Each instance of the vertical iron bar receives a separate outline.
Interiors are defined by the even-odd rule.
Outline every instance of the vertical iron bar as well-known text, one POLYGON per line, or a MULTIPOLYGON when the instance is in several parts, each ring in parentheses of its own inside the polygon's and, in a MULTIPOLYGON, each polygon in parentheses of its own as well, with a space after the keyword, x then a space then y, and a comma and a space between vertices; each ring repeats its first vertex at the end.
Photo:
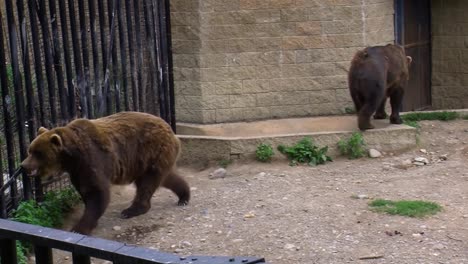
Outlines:
POLYGON ((139 91, 137 92, 139 93, 140 111, 145 111, 146 103, 145 105, 146 100, 145 95, 145 88, 142 84, 143 52, 141 37, 141 33, 140 12, 140 7, 139 5, 140 1, 133 1, 134 7, 134 12, 133 16, 134 16, 135 29, 137 48, 138 55, 137 58, 137 68, 138 66, 137 75, 137 79, 139 91))
POLYGON ((101 42, 101 51, 103 66, 104 85, 100 88, 100 93, 98 96, 98 111, 100 116, 104 116, 108 107, 107 104, 109 104, 108 99, 106 85, 106 79, 108 68, 108 56, 106 43, 105 24, 105 13, 103 0, 97 0, 98 4, 98 10, 100 30, 101 42))
POLYGON ((91 262, 90 258, 89 256, 77 254, 73 253, 72 255, 72 259, 74 264, 90 264, 91 262))
MULTIPOLYGON (((74 1, 68 0, 68 5, 69 9, 70 29, 72 37, 72 43, 73 55, 75 66, 76 82, 80 97, 79 99, 81 111, 81 115, 77 117, 88 117, 87 109, 87 105, 85 102, 86 98, 83 95, 83 91, 85 91, 84 84, 85 86, 84 80, 82 64, 80 53, 80 45, 77 33, 77 29, 75 12, 74 1)), ((76 93, 76 89, 72 92, 76 93)), ((76 105, 76 97, 74 103, 76 105)))
POLYGON ((58 16, 56 10, 56 1, 49 1, 49 5, 50 17, 52 32, 52 38, 53 44, 51 47, 53 56, 54 66, 57 78, 57 88, 59 96, 60 110, 62 121, 68 121, 69 119, 68 111, 67 106, 67 92, 64 85, 65 83, 63 72, 63 66, 61 62, 60 41, 58 31, 58 16))
POLYGON ((33 44, 34 56, 34 63, 35 75, 37 86, 38 99, 39 107, 39 111, 40 125, 44 126, 46 125, 44 99, 44 91, 45 87, 43 77, 42 61, 41 56, 41 52, 39 40, 37 20, 36 16, 37 14, 37 6, 35 0, 28 0, 28 7, 30 19, 32 39, 33 44))
MULTIPOLYGON (((106 54, 107 59, 105 62, 105 67, 104 88, 104 92, 106 99, 106 114, 109 115, 112 113, 112 103, 110 89, 109 90, 110 84, 110 74, 109 67, 113 67, 111 65, 111 52, 113 48, 113 44, 115 37, 114 38, 115 30, 115 10, 112 10, 111 14, 107 14, 110 15, 110 23, 109 28, 110 26, 109 41, 109 48, 107 51, 107 56, 106 54)), ((109 1, 108 4, 109 6, 109 1)))
MULTIPOLYGON (((17 0, 17 8, 21 39, 22 57, 24 73, 26 94, 27 96, 27 119, 29 139, 31 142, 35 136, 36 127, 35 123, 34 110, 34 100, 30 66, 29 57, 29 52, 27 40, 26 25, 26 21, 24 15, 24 4, 22 0, 17 0)), ((28 200, 31 198, 32 192, 31 182, 24 172, 22 175, 23 191, 24 199, 28 200)), ((26 149, 26 146, 23 147, 26 149)))
POLYGON ((154 33, 153 29, 154 25, 151 14, 152 14, 152 0, 144 0, 145 5, 144 9, 145 23, 146 39, 150 44, 148 49, 151 57, 150 62, 150 66, 147 71, 149 74, 150 81, 151 109, 151 113, 154 114, 156 113, 155 109, 157 104, 157 73, 158 75, 156 60, 156 46, 154 33))
POLYGON ((59 4, 60 16, 62 36, 63 48, 65 64, 67 80, 68 92, 68 103, 69 117, 72 118, 76 117, 75 96, 75 90, 73 82, 73 72, 71 61, 71 55, 69 49, 69 42, 68 33, 67 18, 65 0, 59 0, 59 4))
POLYGON ((125 1, 126 16, 127 24, 127 30, 129 50, 130 64, 130 71, 132 87, 133 110, 138 112, 139 108, 138 93, 138 89, 135 74, 136 76, 136 73, 137 69, 135 69, 134 54, 135 51, 133 41, 134 41, 132 21, 132 16, 131 1, 125 1))
POLYGON ((118 25, 119 35, 120 49, 120 53, 121 59, 120 57, 121 65, 121 71, 122 85, 124 96, 124 108, 126 111, 130 110, 128 94, 127 81, 127 72, 126 51, 124 31, 123 16, 123 6, 120 1, 116 1, 117 6, 116 7, 117 11, 118 25))
POLYGON ((16 246, 16 242, 15 240, 7 239, 0 239, 0 253, 1 251, 0 257, 1 261, 0 262, 2 264, 16 264, 18 263, 17 258, 16 246))
MULTIPOLYGON (((101 85, 99 77, 100 73, 99 66, 99 54, 97 41, 96 28, 96 17, 95 0, 88 0, 88 4, 90 23, 90 28, 92 48, 92 52, 94 76, 94 96, 97 102, 95 106, 98 106, 100 101, 102 100, 102 96, 100 90, 101 85)), ((100 108, 98 107, 96 113, 95 111, 94 116, 101 116, 100 108)))
MULTIPOLYGON (((5 194, 4 196, 5 191, 1 191, 3 192, 0 192, 0 218, 4 218, 3 219, 7 218, 7 212, 6 207, 5 194)), ((3 157, 1 149, 0 150, 0 171, 1 175, 0 180, 0 186, 4 186, 4 179, 3 175, 4 171, 3 164, 3 157)), ((2 31, 2 28, 0 28, 0 31, 2 31)), ((1 42, 3 40, 1 39, 0 39, 1 42)), ((1 119, 0 122, 2 121, 1 119)))
POLYGON ((162 0, 163 8, 161 8, 162 16, 162 23, 163 27, 161 32, 166 39, 163 43, 165 47, 164 51, 166 63, 165 67, 166 83, 167 87, 169 107, 168 108, 168 116, 169 122, 175 134, 176 132, 175 107, 175 98, 174 89, 173 70, 172 49, 171 34, 170 11, 170 0, 162 0))
POLYGON ((89 58, 89 54, 87 40, 86 18, 85 11, 85 5, 84 0, 78 0, 78 4, 80 21, 80 28, 82 45, 83 63, 84 70, 83 75, 83 81, 85 86, 85 90, 83 94, 85 95, 86 108, 87 118, 94 118, 93 111, 93 102, 91 94, 90 83, 90 73, 89 58))
POLYGON ((116 8, 117 2, 121 0, 108 0, 108 14, 112 14, 109 17, 109 25, 111 26, 110 33, 111 31, 110 40, 110 51, 112 58, 112 64, 109 65, 112 71, 112 78, 111 78, 113 86, 113 90, 115 94, 115 111, 120 113, 120 79, 117 74, 118 70, 117 49, 116 50, 117 45, 115 44, 116 40, 115 33, 115 24, 116 8))
POLYGON ((153 19, 155 34, 156 41, 155 45, 157 54, 157 72, 158 70, 157 78, 157 82, 158 86, 157 87, 158 91, 159 113, 160 117, 167 121, 166 106, 167 103, 165 99, 166 98, 165 93, 164 85, 163 64, 163 57, 162 42, 164 41, 163 36, 161 32, 161 25, 159 9, 161 8, 158 0, 153 3, 153 19))
POLYGON ((49 101, 51 116, 52 126, 55 126, 57 123, 57 118, 55 98, 55 84, 53 72, 53 62, 52 49, 50 41, 51 41, 49 34, 48 22, 46 9, 45 0, 39 0, 39 7, 35 10, 38 11, 38 15, 42 31, 43 37, 43 41, 45 54, 45 58, 46 74, 48 86, 49 96, 49 101))
MULTIPOLYGON (((13 4, 11 0, 5 0, 6 6, 7 20, 9 36, 10 52, 10 57, 13 69, 13 78, 16 112, 16 117, 17 131, 19 143, 20 157, 19 157, 22 161, 26 156, 26 141, 24 115, 24 98, 18 58, 17 35, 15 19, 14 20, 13 4)), ((16 208, 20 198, 18 193, 17 186, 17 182, 18 181, 14 180, 11 186, 10 192, 14 208, 16 208)), ((14 155, 11 152, 10 155, 14 155)), ((16 168, 12 168, 13 171, 16 168)))
POLYGON ((26 22, 24 11, 24 5, 23 0, 17 0, 17 7, 18 17, 20 28, 21 42, 22 54, 22 58, 24 70, 25 84, 27 99, 27 119, 29 139, 31 141, 35 137, 36 129, 36 120, 34 114, 34 107, 35 103, 34 98, 31 71, 30 66, 30 62, 29 47, 27 39, 26 22))
POLYGON ((34 247, 34 251, 36 260, 36 264, 53 264, 53 262, 52 249, 48 247, 44 246, 35 245, 34 247))
MULTIPOLYGON (((12 105, 12 99, 9 94, 10 93, 8 85, 8 81, 6 67, 6 53, 4 45, 0 45, 0 81, 2 93, 2 102, 4 125, 4 131, 7 149, 8 170, 11 177, 14 172, 15 167, 14 150, 13 141, 14 143, 13 133, 11 112, 13 112, 12 105)), ((4 43, 3 28, 3 19, 2 14, 0 9, 0 43, 4 43)))

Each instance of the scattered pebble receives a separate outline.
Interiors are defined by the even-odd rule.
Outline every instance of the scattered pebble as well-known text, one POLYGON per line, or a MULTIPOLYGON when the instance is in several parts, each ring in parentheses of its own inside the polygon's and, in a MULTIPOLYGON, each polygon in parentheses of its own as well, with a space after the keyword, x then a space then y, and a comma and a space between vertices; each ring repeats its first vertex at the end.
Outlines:
POLYGON ((220 168, 216 169, 213 173, 212 172, 209 176, 210 179, 225 178, 226 176, 227 171, 223 168, 220 168))
POLYGON ((113 229, 115 231, 120 231, 122 228, 119 226, 114 226, 113 229))
POLYGON ((284 249, 291 250, 293 250, 297 247, 293 244, 288 243, 288 245, 287 243, 284 247, 284 249))
POLYGON ((261 172, 257 174, 257 177, 262 177, 266 176, 266 173, 265 172, 261 172))
POLYGON ((377 151, 379 150, 373 149, 369 149, 369 156, 372 158, 378 158, 382 156, 381 152, 377 151))
POLYGON ((427 158, 421 157, 417 157, 413 159, 413 164, 420 166, 427 165, 429 162, 427 158))
POLYGON ((360 194, 356 196, 358 197, 356 198, 361 199, 369 199, 369 196, 364 194, 360 194))
POLYGON ((425 149, 420 149, 420 153, 421 152, 425 154, 427 154, 427 150, 425 149))

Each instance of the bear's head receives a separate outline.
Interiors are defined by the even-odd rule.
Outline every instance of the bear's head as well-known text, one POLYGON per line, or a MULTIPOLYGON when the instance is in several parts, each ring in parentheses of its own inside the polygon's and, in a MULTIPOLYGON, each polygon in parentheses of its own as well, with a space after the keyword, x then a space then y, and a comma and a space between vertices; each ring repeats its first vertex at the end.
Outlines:
POLYGON ((21 163, 21 167, 31 176, 38 176, 42 178, 47 179, 54 176, 58 173, 63 172, 61 164, 61 154, 63 151, 63 141, 61 136, 57 133, 56 129, 49 130, 43 127, 40 127, 36 137, 31 143, 28 149, 28 157, 21 163))

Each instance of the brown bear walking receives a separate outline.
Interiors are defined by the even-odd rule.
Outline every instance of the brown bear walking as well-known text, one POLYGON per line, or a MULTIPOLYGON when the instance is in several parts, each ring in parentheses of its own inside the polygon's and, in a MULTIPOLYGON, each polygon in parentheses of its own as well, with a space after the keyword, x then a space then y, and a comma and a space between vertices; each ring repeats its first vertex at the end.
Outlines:
POLYGON ((180 141, 174 134, 170 126, 160 118, 149 114, 137 112, 121 112, 109 116, 92 120, 84 119, 76 119, 65 126, 48 130, 42 127, 38 130, 38 136, 31 142, 28 152, 28 156, 22 163, 22 167, 31 174, 46 178, 57 173, 66 172, 70 175, 71 182, 80 194, 85 205, 85 210, 83 216, 71 231, 83 234, 89 234, 97 226, 98 220, 102 215, 109 204, 111 184, 122 185, 136 183, 136 195, 131 205, 120 214, 124 218, 129 218, 146 213, 151 207, 150 199, 160 185, 173 191, 179 198, 178 205, 186 205, 190 200, 190 190, 186 181, 176 173, 176 163, 180 150, 180 141))
POLYGON ((358 126, 360 130, 372 129, 374 127, 371 123, 370 119, 373 114, 375 119, 384 119, 388 116, 385 111, 386 99, 390 97, 392 112, 390 118, 390 123, 395 124, 401 124, 402 122, 399 113, 403 98, 404 93, 409 77, 409 67, 412 61, 411 56, 406 56, 404 48, 398 45, 389 44, 385 46, 380 46, 368 47, 357 52, 352 60, 348 76, 348 82, 350 93, 358 115, 358 126))

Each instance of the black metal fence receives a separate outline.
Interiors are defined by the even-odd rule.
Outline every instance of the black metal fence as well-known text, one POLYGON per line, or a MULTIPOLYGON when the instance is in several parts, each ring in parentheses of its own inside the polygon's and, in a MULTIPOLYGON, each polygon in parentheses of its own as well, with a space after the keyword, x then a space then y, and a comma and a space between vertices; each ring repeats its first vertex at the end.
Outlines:
POLYGON ((0 256, 2 264, 17 264, 15 240, 26 241, 33 244, 35 253, 36 263, 53 263, 52 252, 52 248, 63 250, 72 253, 72 263, 87 264, 91 263, 90 257, 97 258, 123 264, 133 263, 146 264, 144 263, 160 264, 164 263, 169 264, 260 264, 266 264, 265 259, 256 257, 190 256, 182 257, 172 254, 160 252, 156 250, 128 245, 118 242, 85 236, 65 231, 47 228, 6 220, 0 219, 0 256))
POLYGON ((0 216, 5 218, 21 199, 37 198, 41 196, 42 184, 37 181, 33 182, 16 170, 25 157, 29 143, 34 137, 39 126, 52 127, 64 124, 77 117, 94 118, 125 110, 148 112, 160 116, 170 124, 175 132, 175 121, 171 49, 169 0, 139 0, 131 1, 109 0, 5 0, 0 2, 0 82, 2 99, 0 105, 0 184, 3 188, 0 194, 0 216))

